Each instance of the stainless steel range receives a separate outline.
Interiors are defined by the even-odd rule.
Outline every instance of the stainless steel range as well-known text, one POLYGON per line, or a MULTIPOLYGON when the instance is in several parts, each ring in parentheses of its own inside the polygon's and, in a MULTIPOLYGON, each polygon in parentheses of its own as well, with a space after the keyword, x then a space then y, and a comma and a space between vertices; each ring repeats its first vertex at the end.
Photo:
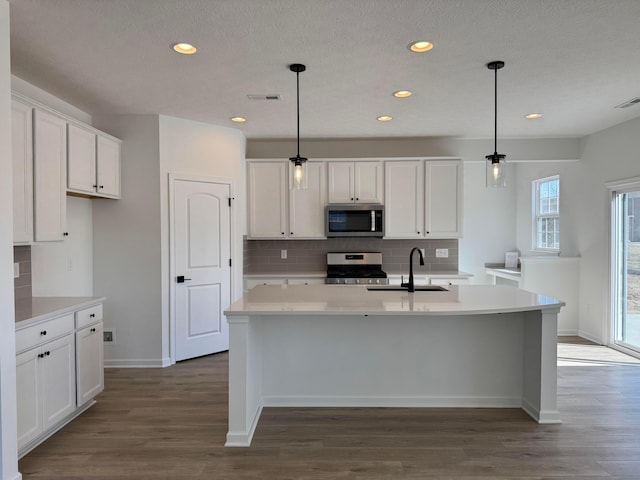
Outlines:
POLYGON ((332 252, 327 254, 327 276, 325 280, 325 284, 377 284, 384 285, 388 284, 387 274, 382 269, 382 254, 378 252, 374 253, 340 253, 332 252))

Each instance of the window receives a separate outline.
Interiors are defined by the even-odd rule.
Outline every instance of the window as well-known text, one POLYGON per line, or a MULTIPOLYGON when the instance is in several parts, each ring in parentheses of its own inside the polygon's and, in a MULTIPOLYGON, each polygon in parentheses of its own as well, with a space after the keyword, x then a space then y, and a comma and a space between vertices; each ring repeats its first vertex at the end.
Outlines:
POLYGON ((560 211, 560 181, 559 176, 553 176, 533 181, 533 201, 534 239, 533 243, 536 250, 559 251, 560 245, 559 223, 560 211))

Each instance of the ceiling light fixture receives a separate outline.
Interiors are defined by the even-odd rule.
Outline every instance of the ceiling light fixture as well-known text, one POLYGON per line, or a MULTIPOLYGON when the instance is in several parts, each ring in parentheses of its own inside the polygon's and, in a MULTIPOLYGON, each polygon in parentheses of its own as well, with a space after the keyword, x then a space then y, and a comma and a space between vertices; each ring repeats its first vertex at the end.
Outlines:
POLYGON ((505 66, 504 61, 493 61, 487 64, 487 68, 494 71, 494 129, 494 153, 486 156, 487 162, 488 160, 486 171, 486 187, 506 187, 506 162, 505 164, 506 155, 497 153, 497 71, 505 66))
POLYGON ((420 53, 426 52, 432 49, 434 46, 431 42, 425 41, 416 41, 408 45, 409 50, 413 52, 420 53))
POLYGON ((181 42, 179 43, 175 43, 171 45, 172 50, 173 50, 178 53, 182 54, 187 55, 195 54, 197 52, 197 48, 193 45, 189 43, 181 42))
POLYGON ((232 117, 229 119, 233 122, 238 123, 244 123, 248 120, 244 117, 241 117, 237 116, 236 117, 232 117))
POLYGON ((306 71, 306 66, 302 64, 292 64, 288 67, 291 71, 296 73, 297 113, 297 152, 296 157, 292 157, 288 159, 294 164, 294 171, 292 188, 299 189, 306 189, 308 185, 307 164, 308 159, 300 156, 300 116, 299 93, 299 73, 306 71))
POLYGON ((383 122, 387 122, 392 120, 394 118, 390 116, 382 115, 384 116, 378 116, 377 119, 378 121, 383 122))
POLYGON ((542 114, 540 113, 532 113, 525 115, 525 118, 530 119, 537 119, 542 117, 542 114))
POLYGON ((393 93, 393 96, 399 98, 406 98, 411 96, 412 94, 412 92, 407 90, 400 90, 393 93))

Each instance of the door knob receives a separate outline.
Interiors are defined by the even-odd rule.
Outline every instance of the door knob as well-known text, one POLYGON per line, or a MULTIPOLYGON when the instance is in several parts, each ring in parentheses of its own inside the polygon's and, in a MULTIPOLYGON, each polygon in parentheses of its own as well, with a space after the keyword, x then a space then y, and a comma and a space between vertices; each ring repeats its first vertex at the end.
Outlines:
POLYGON ((192 279, 190 278, 185 278, 185 277, 181 275, 176 277, 176 282, 179 283, 184 283, 185 281, 189 281, 192 279))

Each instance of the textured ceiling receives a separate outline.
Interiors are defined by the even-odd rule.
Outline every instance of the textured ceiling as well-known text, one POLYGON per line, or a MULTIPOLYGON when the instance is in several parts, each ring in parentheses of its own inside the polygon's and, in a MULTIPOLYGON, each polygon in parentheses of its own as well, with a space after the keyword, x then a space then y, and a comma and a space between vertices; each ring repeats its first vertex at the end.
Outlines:
POLYGON ((493 136, 493 73, 484 66, 491 60, 504 60, 507 66, 498 72, 498 136, 503 137, 583 136, 640 115, 640 105, 619 110, 613 107, 640 94, 640 0, 10 0, 12 73, 91 114, 162 114, 242 129, 248 138, 295 138, 295 74, 287 69, 290 63, 305 63, 308 70, 300 75, 302 138, 455 136, 489 138, 493 136), (173 53, 168 46, 176 41, 189 41, 199 48, 197 55, 183 56, 173 53), (418 55, 407 50, 408 43, 423 38, 436 44, 432 51, 418 55), (250 101, 247 94, 281 94, 281 101, 250 101), (409 88, 415 95, 405 99, 393 98, 392 91, 409 88), (237 115, 248 117, 248 123, 237 126, 228 120, 237 115), (542 112, 544 117, 535 121, 523 119, 529 112, 542 112), (394 116, 393 122, 381 123, 375 118, 383 114, 394 116))

